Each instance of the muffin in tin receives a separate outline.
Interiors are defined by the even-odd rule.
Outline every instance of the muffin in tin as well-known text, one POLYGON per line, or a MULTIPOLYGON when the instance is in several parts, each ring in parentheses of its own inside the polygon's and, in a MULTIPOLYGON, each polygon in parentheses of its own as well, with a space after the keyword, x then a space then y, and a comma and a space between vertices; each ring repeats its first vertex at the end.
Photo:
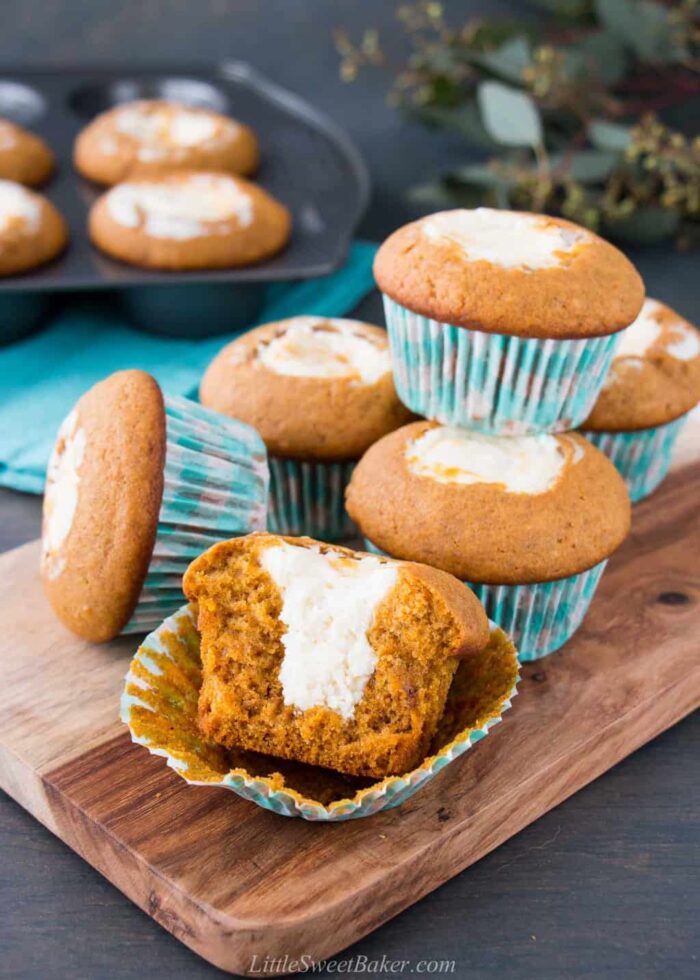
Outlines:
POLYGON ((211 110, 165 100, 139 100, 119 105, 99 115, 78 134, 74 149, 74 165, 82 175, 100 184, 111 185, 136 177, 152 177, 176 170, 198 170, 217 171, 245 176, 255 173, 259 162, 258 139, 249 127, 231 118, 211 110))
POLYGON ((355 470, 346 495, 347 509, 365 536, 368 548, 398 558, 433 565, 465 581, 482 601, 490 618, 511 635, 522 660, 534 660, 559 648, 580 625, 608 559, 624 539, 630 526, 630 502, 623 480, 608 459, 579 434, 543 434, 502 438, 422 421, 410 424, 380 440, 367 451, 355 470))
POLYGON ((593 410, 581 427, 585 435, 612 460, 626 481, 633 502, 637 502, 650 494, 662 482, 668 471, 674 444, 688 414, 700 400, 700 331, 668 306, 649 297, 636 320, 623 334, 614 356, 610 370, 593 410))
POLYGON ((183 604, 182 577, 191 560, 218 540, 264 528, 268 483, 264 443, 248 425, 219 416, 184 398, 164 396, 155 379, 140 370, 127 370, 115 373, 86 391, 62 423, 48 467, 43 516, 41 575, 45 592, 58 618, 77 635, 95 642, 106 641, 121 633, 146 633, 183 604))
POLYGON ((46 263, 57 256, 65 247, 68 240, 68 232, 66 223, 54 205, 43 196, 13 181, 0 180, 0 277, 23 273, 46 263))
POLYGON ((46 142, 39 136, 4 118, 0 118, 0 180, 14 181, 26 186, 35 187, 45 182, 56 168, 54 154, 46 142))
POLYGON ((400 228, 383 243, 374 262, 375 279, 383 295, 398 395, 416 413, 441 422, 493 434, 525 434, 540 431, 565 431, 580 425, 592 409, 613 354, 617 334, 638 315, 644 296, 643 280, 623 254, 598 236, 567 221, 541 215, 481 208, 437 213, 400 228))
POLYGON ((268 450, 271 475, 269 529, 292 535, 304 534, 326 540, 341 540, 354 532, 343 505, 344 490, 357 461, 371 444, 413 417, 397 397, 393 383, 387 337, 381 328, 353 320, 305 316, 260 326, 227 345, 209 365, 200 388, 201 404, 248 423, 260 432, 268 450))
POLYGON ((288 209, 261 188, 243 179, 223 174, 199 172, 180 172, 156 178, 134 179, 114 186, 95 202, 89 214, 89 232, 93 243, 105 253, 128 264, 149 268, 180 270, 235 267, 249 265, 270 257, 282 249, 289 239, 291 220, 288 209))

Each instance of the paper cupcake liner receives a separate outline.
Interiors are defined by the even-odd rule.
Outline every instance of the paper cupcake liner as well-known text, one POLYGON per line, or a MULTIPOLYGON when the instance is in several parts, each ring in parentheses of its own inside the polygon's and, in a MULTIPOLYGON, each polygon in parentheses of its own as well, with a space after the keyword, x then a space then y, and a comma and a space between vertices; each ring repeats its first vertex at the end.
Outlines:
POLYGON ((326 462, 302 461, 272 457, 269 459, 270 473, 270 497, 268 513, 268 525, 270 530, 276 533, 296 536, 305 535, 327 541, 336 541, 350 537, 357 532, 345 509, 344 499, 345 489, 350 480, 356 461, 326 462))
POLYGON ((686 420, 685 415, 673 422, 660 426, 632 432, 602 432, 582 431, 583 435, 607 456, 616 467, 626 482, 632 503, 636 503, 652 493, 660 484, 668 473, 674 444, 686 420))
POLYGON ((164 487, 153 554, 137 605, 122 633, 148 632, 183 604, 182 576, 191 561, 217 541, 265 528, 269 477, 264 444, 255 430, 243 423, 221 416, 185 398, 165 398, 166 432, 166 454, 164 470, 164 487))
POLYGON ((495 585, 468 583, 484 606, 488 616, 512 636, 522 663, 537 660, 554 652, 564 645, 580 626, 589 607, 607 562, 606 560, 586 571, 562 580, 524 585, 495 585))
POLYGON ((356 782, 324 769, 245 752, 231 754, 202 736, 197 725, 197 703, 202 680, 198 635, 192 606, 184 606, 147 637, 130 664, 121 701, 121 719, 129 728, 133 741, 146 747, 150 753, 165 758, 169 766, 190 785, 219 786, 280 815, 315 821, 339 821, 364 817, 401 804, 438 773, 484 737, 511 706, 519 678, 514 648, 503 632, 493 625, 491 644, 479 658, 466 658, 455 677, 435 743, 440 747, 416 769, 358 789, 356 782), (307 790, 315 785, 318 792, 314 797, 307 790))
MULTIPOLYGON (((606 565, 607 559, 588 570, 564 579, 520 585, 496 585, 465 582, 479 598, 489 618, 511 637, 522 663, 537 660, 558 650, 578 629, 587 611, 606 565)), ((365 548, 374 554, 387 555, 366 538, 365 548)))
POLYGON ((533 339, 487 333, 441 323, 410 311, 384 295, 383 299, 397 393, 406 406, 429 419, 494 435, 512 435, 570 430, 581 424, 590 414, 609 368, 617 341, 617 335, 580 340, 533 339))

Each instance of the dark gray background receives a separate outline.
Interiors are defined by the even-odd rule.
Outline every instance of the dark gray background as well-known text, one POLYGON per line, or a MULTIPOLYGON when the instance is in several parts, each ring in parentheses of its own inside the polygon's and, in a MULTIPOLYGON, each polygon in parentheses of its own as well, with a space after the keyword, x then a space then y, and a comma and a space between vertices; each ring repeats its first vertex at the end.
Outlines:
MULTIPOLYGON (((698 844, 700 722, 696 715, 675 727, 480 862, 350 950, 373 959, 456 959, 455 977, 476 978, 616 978, 696 977, 700 974, 698 844)), ((340 81, 330 33, 335 26, 379 26, 387 39, 394 32, 393 3, 354 0, 87 0, 4 0, 0 9, 0 76, 10 67, 183 64, 234 57, 246 59, 278 81, 314 101, 348 130, 366 157, 374 182, 374 198, 360 230, 367 237, 379 238, 413 215, 404 198, 406 188, 465 157, 459 140, 406 123, 384 104, 384 78, 370 72, 348 87, 340 81)), ((0 794, 0 976, 43 980, 212 977, 220 974, 173 939, 14 803, 0 794)), ((700 321, 696 256, 679 256, 664 247, 635 255, 652 293, 700 321)), ((0 494, 0 551, 38 535, 39 500, 2 490, 0 494)), ((526 8, 524 3, 447 2, 448 13, 488 13, 526 8)), ((363 308, 367 315, 379 315, 372 299, 363 308)))

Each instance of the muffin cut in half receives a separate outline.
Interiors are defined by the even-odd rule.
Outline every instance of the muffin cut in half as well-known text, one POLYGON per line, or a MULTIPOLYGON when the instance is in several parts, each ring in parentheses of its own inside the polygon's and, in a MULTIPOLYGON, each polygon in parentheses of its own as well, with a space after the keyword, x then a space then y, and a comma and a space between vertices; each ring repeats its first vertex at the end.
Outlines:
POLYGON ((183 579, 187 598, 197 602, 204 678, 199 699, 199 724, 205 735, 228 748, 243 748, 331 768, 344 773, 377 777, 408 771, 424 758, 443 712, 446 698, 459 658, 479 652, 489 640, 488 622, 482 606, 470 590, 447 573, 425 566, 380 558, 306 539, 261 533, 216 544, 192 563, 183 579))

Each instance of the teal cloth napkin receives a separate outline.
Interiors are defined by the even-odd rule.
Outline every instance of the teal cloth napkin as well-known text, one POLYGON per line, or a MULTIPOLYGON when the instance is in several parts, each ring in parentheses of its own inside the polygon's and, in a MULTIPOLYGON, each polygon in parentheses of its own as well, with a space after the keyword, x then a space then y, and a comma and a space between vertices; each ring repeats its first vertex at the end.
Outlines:
MULTIPOLYGON (((82 393, 102 377, 122 368, 140 368, 154 375, 167 394, 195 397, 202 373, 216 352, 236 334, 199 340, 172 339, 136 331, 119 315, 111 311, 105 301, 92 298, 74 302, 42 332, 0 350, 0 485, 31 493, 42 493, 46 467, 59 424, 82 393)), ((355 242, 343 267, 331 276, 300 282, 272 284, 268 289, 261 314, 251 326, 299 314, 342 316, 348 312, 373 288, 372 263, 376 247, 370 243, 355 242)))

